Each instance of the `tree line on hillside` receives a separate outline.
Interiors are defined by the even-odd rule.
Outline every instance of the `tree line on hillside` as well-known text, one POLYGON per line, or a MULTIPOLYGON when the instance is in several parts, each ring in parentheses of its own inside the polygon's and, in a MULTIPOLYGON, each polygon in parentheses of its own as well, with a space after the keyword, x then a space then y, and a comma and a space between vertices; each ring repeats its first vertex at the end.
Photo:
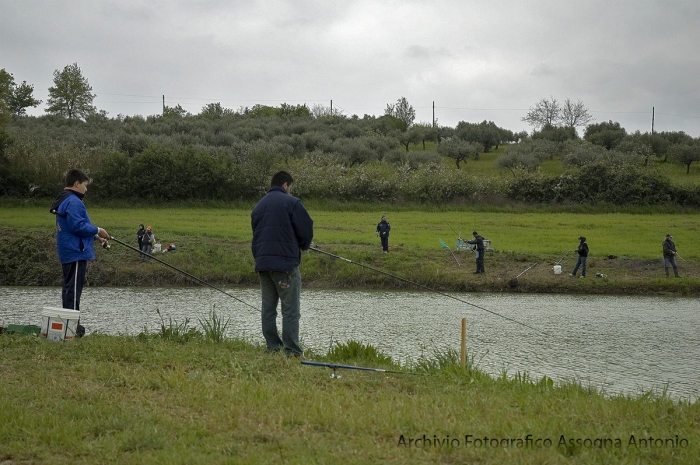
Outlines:
POLYGON ((144 202, 187 199, 252 200, 263 194, 275 169, 289 169, 296 177, 295 195, 338 199, 443 202, 507 197, 527 201, 605 201, 609 198, 636 203, 672 202, 700 206, 700 194, 691 188, 674 187, 654 170, 655 162, 676 161, 689 167, 697 159, 698 140, 679 132, 629 135, 617 122, 592 123, 583 102, 541 100, 523 119, 534 126, 533 134, 511 132, 487 120, 480 123, 459 122, 454 128, 415 122, 415 111, 404 97, 387 106, 384 116, 341 115, 327 107, 283 104, 277 107, 261 105, 233 110, 216 103, 206 104, 196 116, 188 113, 179 105, 163 108, 162 115, 109 117, 92 105, 92 88, 76 63, 54 72, 54 85, 49 90, 47 116, 27 117, 23 110, 42 102, 33 98, 31 84, 15 84, 14 77, 3 69, 0 73, 0 195, 23 197, 51 197, 61 188, 61 174, 70 167, 86 169, 95 180, 90 196, 113 199, 140 199, 144 202), (460 165, 504 144, 508 144, 497 165, 512 172, 512 179, 483 179, 472 175, 460 165), (608 169, 613 176, 622 171, 632 177, 617 180, 628 185, 627 197, 619 197, 602 183, 587 183, 586 195, 575 195, 593 173, 600 175, 608 169), (558 156, 569 169, 564 177, 545 176, 536 169, 541 162, 558 156), (647 192, 644 183, 662 190, 661 194, 647 192), (585 126, 583 139, 578 137, 576 126, 585 126), (444 163, 443 157, 453 160, 453 169, 444 163))

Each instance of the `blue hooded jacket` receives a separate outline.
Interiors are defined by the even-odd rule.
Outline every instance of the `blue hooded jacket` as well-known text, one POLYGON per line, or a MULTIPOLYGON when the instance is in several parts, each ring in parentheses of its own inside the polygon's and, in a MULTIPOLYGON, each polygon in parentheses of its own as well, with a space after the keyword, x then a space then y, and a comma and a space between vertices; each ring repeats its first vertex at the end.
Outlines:
POLYGON ((289 272, 296 268, 301 263, 301 250, 309 250, 313 237, 313 221, 299 199, 288 194, 282 187, 272 186, 264 197, 260 200, 251 213, 251 224, 253 233, 252 252, 255 259, 255 271, 274 271, 289 272))
POLYGON ((92 224, 82 200, 83 195, 70 189, 64 189, 54 202, 50 211, 56 215, 57 243, 57 249, 60 263, 64 264, 82 260, 95 260, 94 239, 98 231, 98 227, 92 224))

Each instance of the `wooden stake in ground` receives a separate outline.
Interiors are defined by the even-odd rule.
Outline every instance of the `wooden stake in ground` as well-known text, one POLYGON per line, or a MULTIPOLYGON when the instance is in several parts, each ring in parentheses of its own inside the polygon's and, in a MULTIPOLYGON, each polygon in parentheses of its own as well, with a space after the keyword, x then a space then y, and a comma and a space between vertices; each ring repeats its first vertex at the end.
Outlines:
POLYGON ((461 357, 461 363, 462 367, 466 367, 466 318, 462 318, 461 323, 461 349, 460 353, 461 357))

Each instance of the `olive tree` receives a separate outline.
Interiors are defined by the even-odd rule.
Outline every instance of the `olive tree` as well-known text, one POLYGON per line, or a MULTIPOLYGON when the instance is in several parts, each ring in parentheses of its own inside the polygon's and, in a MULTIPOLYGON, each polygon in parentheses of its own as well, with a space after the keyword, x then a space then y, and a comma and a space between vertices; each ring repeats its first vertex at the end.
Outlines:
POLYGON ((522 169, 528 171, 532 171, 537 169, 540 163, 540 161, 530 149, 524 144, 516 144, 507 147, 502 155, 497 160, 497 164, 499 167, 509 169, 514 175, 517 170, 522 169))
POLYGON ((700 144, 697 139, 693 144, 675 144, 670 147, 668 153, 668 158, 675 162, 686 166, 686 174, 689 174, 690 165, 694 162, 700 162, 700 144))
POLYGON ((594 144, 599 145, 609 150, 615 149, 620 142, 624 139, 627 134, 625 129, 621 127, 620 123, 611 121, 587 125, 584 135, 584 139, 594 144))
POLYGON ((454 137, 449 140, 444 141, 437 149, 439 154, 446 156, 455 160, 457 168, 461 170, 460 163, 465 162, 469 156, 478 157, 480 152, 483 152, 483 146, 474 142, 468 142, 454 137))

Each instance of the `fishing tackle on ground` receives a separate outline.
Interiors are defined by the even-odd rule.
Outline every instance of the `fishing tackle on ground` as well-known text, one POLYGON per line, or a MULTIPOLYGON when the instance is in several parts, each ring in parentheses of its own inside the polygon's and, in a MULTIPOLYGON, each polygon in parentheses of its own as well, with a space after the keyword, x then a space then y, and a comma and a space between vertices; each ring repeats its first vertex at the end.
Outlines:
POLYGON ((351 369, 356 370, 377 372, 386 373, 406 374, 413 375, 420 375, 420 373, 400 371, 366 367, 355 366, 311 361, 302 360, 300 364, 306 365, 332 368, 333 372, 331 375, 331 378, 341 378, 341 376, 336 373, 336 369, 351 369))

